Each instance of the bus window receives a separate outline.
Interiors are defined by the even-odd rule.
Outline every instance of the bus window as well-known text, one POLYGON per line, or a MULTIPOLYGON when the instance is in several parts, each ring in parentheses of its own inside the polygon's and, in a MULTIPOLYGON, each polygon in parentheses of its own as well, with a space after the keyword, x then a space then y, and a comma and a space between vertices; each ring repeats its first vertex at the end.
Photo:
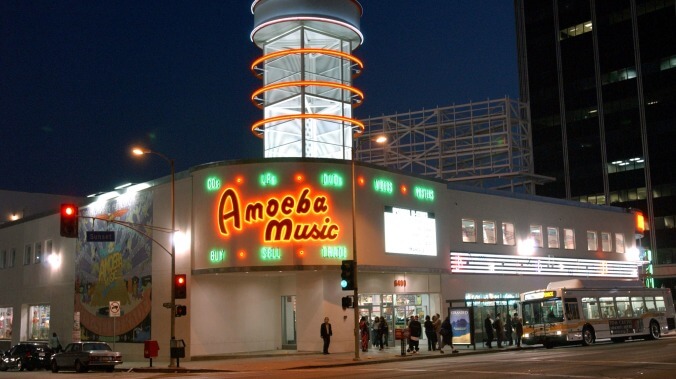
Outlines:
POLYGON ((666 307, 665 305, 664 298, 661 296, 657 296, 659 297, 655 297, 656 304, 657 308, 658 311, 662 311, 662 312, 666 311, 666 307))
POLYGON ((580 318, 579 315, 579 311, 577 301, 577 299, 571 298, 567 298, 569 299, 565 299, 565 311, 566 319, 571 320, 576 320, 580 318))
POLYGON ((614 303, 612 297, 600 297, 599 300, 600 305, 603 318, 615 318, 618 316, 617 315, 614 303))
POLYGON ((595 298, 587 297, 582 297, 582 312, 585 319, 599 319, 600 315, 598 305, 595 298))
POLYGON ((656 305, 655 307, 654 297, 645 297, 645 302, 647 309, 647 311, 656 311, 656 305))
POLYGON ((634 312, 634 316, 637 317, 641 316, 645 311, 646 309, 642 297, 631 297, 631 304, 634 312))
POLYGON ((629 297, 616 297, 615 300, 618 313, 618 317, 633 317, 633 314, 631 308, 631 304, 629 300, 629 297))
POLYGON ((523 325, 533 325, 535 322, 533 315, 533 307, 535 306, 539 306, 539 304, 529 303, 524 303, 522 306, 522 315, 523 325))

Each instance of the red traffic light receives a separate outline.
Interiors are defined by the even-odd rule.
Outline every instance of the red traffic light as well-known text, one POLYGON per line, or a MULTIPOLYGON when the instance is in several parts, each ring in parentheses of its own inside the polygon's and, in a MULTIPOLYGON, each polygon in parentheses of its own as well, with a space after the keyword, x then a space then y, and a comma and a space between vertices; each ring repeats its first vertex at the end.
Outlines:
POLYGON ((78 238, 78 209, 77 205, 73 204, 61 204, 60 225, 60 235, 64 237, 71 238, 78 238))
POLYGON ((176 317, 186 316, 187 314, 187 306, 183 305, 177 305, 176 307, 176 311, 175 313, 176 317))
POLYGON ((174 299, 185 299, 187 295, 187 283, 186 274, 176 274, 174 278, 174 299))

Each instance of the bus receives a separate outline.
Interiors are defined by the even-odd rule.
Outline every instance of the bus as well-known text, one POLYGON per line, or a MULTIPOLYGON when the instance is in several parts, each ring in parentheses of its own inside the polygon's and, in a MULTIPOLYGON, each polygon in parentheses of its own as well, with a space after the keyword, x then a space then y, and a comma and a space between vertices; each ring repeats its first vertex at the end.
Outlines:
POLYGON ((522 343, 529 345, 542 344, 548 349, 558 345, 579 343, 586 346, 594 344, 597 339, 609 339, 615 342, 622 342, 628 339, 657 339, 675 330, 675 311, 671 290, 664 288, 647 288, 637 281, 618 281, 574 279, 549 283, 546 289, 527 292, 520 294, 523 329, 522 343))

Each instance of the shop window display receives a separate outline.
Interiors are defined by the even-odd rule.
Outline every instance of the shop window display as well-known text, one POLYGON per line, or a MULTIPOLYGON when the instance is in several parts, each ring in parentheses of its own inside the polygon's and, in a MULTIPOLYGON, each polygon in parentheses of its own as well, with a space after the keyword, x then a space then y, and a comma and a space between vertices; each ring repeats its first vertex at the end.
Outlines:
POLYGON ((29 325, 28 338, 31 340, 49 340, 50 320, 50 305, 36 305, 29 307, 29 325))
POLYGON ((11 339, 12 335, 12 328, 13 314, 11 306, 6 308, 0 308, 0 339, 11 339))

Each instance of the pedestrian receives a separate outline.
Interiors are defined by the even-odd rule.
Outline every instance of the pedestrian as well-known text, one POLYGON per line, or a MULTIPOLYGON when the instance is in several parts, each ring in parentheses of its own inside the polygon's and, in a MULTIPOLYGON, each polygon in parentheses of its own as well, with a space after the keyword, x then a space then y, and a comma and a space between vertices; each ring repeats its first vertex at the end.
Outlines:
POLYGON ((328 317, 325 317, 324 322, 321 326, 320 331, 321 338, 323 339, 323 354, 325 355, 330 353, 328 351, 330 343, 330 338, 332 335, 332 328, 328 317))
POLYGON ((493 321, 490 316, 490 313, 487 313, 487 315, 484 321, 484 327, 486 335, 486 345, 488 348, 492 348, 491 344, 494 337, 493 328, 493 321))
POLYGON ((513 321, 512 322, 514 326, 515 332, 515 341, 518 348, 521 348, 521 340, 523 333, 523 326, 521 318, 518 315, 518 313, 514 313, 513 321))
POLYGON ((414 354, 419 352, 419 340, 422 334, 422 326, 419 320, 417 315, 415 316, 411 316, 411 319, 409 323, 409 331, 410 335, 409 340, 409 351, 414 354))
POLYGON ((383 315, 380 319, 380 350, 382 350, 383 346, 388 347, 389 333, 389 326, 387 321, 385 317, 383 315))
POLYGON ((437 312, 433 318, 433 324, 436 336, 436 340, 439 344, 441 340, 441 333, 440 335, 441 330, 441 326, 442 322, 439 314, 437 312))
POLYGON ((49 345, 52 350, 56 353, 61 352, 62 348, 61 344, 57 335, 54 331, 51 338, 50 336, 49 343, 49 345))
POLYGON ((426 318, 424 325, 425 333, 428 343, 428 351, 435 351, 436 349, 436 345, 437 341, 436 334, 433 323, 430 319, 430 315, 427 315, 426 318))
POLYGON ((380 320, 378 316, 377 315, 374 319, 372 326, 371 336, 372 342, 374 348, 379 348, 380 344, 379 336, 380 334, 380 320))
POLYGON ((439 350, 442 355, 444 353, 443 348, 447 345, 451 347, 452 353, 458 353, 458 351, 453 347, 452 342, 452 336, 453 332, 452 327, 449 316, 448 315, 441 324, 440 332, 441 336, 441 339, 439 343, 439 350))
POLYGON ((366 316, 362 316, 359 324, 361 340, 361 347, 363 352, 366 352, 368 350, 369 338, 369 326, 367 321, 366 316))
POLYGON ((512 336, 513 332, 513 322, 511 317, 509 313, 506 314, 505 325, 505 343, 509 342, 509 346, 513 346, 513 340, 512 336))
POLYGON ((500 313, 496 313, 496 318, 493 325, 495 329, 496 333, 497 342, 498 348, 503 348, 502 343, 504 339, 504 326, 503 322, 500 317, 500 313))

